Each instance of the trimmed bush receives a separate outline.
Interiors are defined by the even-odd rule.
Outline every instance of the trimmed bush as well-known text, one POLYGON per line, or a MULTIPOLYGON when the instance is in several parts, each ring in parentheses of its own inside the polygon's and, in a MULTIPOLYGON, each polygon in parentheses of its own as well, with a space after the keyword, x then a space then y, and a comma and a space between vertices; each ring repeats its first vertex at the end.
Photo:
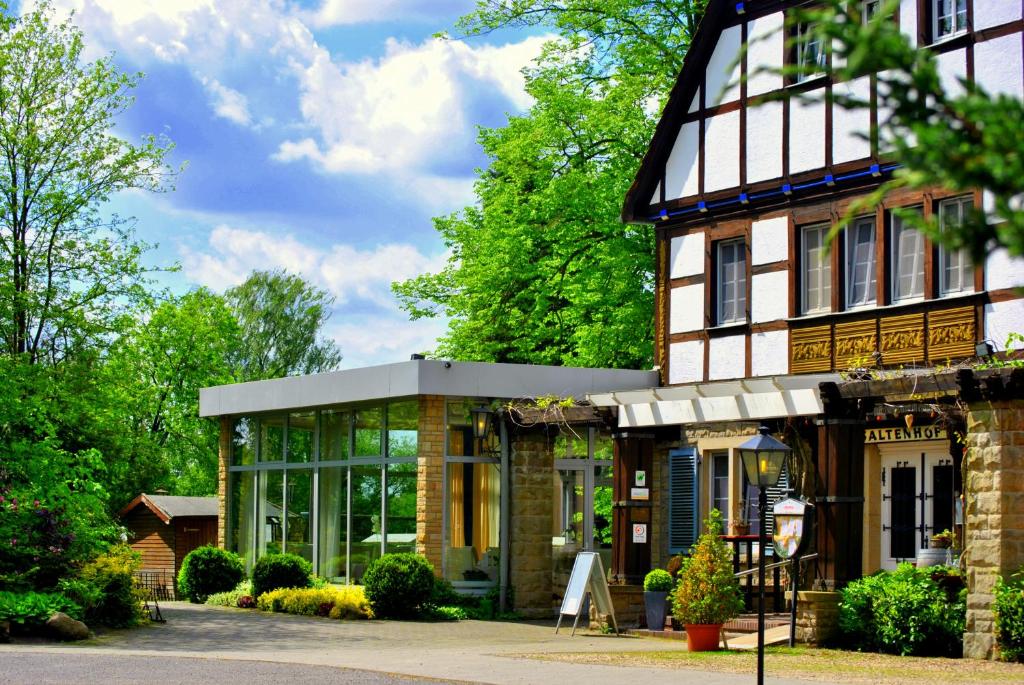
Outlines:
POLYGON ((224 592, 214 593, 207 597, 205 604, 214 606, 239 607, 239 600, 243 597, 252 595, 252 586, 251 581, 245 580, 237 585, 234 589, 224 592))
POLYGON ((130 627, 148 618, 143 606, 145 594, 138 584, 134 574, 142 565, 141 555, 126 544, 119 544, 111 547, 107 553, 99 556, 83 568, 79 578, 87 584, 99 591, 99 599, 94 605, 85 609, 84 621, 89 625, 99 624, 111 627, 130 627))
POLYGON ((431 598, 435 583, 433 566, 423 557, 412 553, 393 553, 384 555, 372 562, 363 577, 366 596, 373 608, 375 615, 381 617, 415 617, 431 598))
POLYGON ((281 588, 308 588, 311 583, 311 564, 303 558, 293 554, 270 554, 262 557, 255 563, 252 573, 252 581, 253 595, 258 600, 262 594, 281 588))
POLYGON ((282 588, 261 594, 256 601, 257 608, 264 611, 310 616, 328 616, 335 619, 365 619, 372 618, 372 612, 362 587, 356 586, 317 588, 282 588))
POLYGON ((646 576, 644 580, 644 590, 648 592, 667 592, 671 590, 674 582, 672 576, 668 571, 660 569, 652 569, 646 576))
POLYGON ((230 592, 245 578, 244 561, 236 554, 214 546, 207 545, 193 550, 184 559, 177 579, 178 593, 193 603, 204 603, 211 594, 230 592))
POLYGON ((685 559, 680 569, 673 599, 673 615, 681 624, 723 624, 738 615, 743 608, 743 600, 738 579, 734 577, 732 569, 732 554, 720 537, 722 528, 721 513, 713 508, 704 522, 704 530, 692 550, 692 555, 685 559))
POLYGON ((919 570, 905 563, 899 565, 896 571, 880 572, 853 582, 841 591, 839 610, 839 627, 843 637, 843 644, 863 651, 877 651, 902 655, 959 657, 962 653, 962 638, 966 617, 965 590, 951 601, 947 594, 933 578, 936 573, 935 567, 919 570))
POLYGON ((996 637, 999 647, 1000 658, 1007 661, 1024 662, 1024 567, 1021 568, 1007 579, 997 580, 994 607, 996 637))

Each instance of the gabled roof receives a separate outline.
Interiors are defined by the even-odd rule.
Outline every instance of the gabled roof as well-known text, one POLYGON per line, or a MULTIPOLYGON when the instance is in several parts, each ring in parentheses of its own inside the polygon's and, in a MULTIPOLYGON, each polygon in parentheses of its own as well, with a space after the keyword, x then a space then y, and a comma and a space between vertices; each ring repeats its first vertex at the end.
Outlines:
POLYGON ((655 190, 661 170, 665 165, 690 104, 702 79, 708 63, 727 20, 736 16, 738 5, 746 5, 749 10, 758 10, 770 5, 776 8, 795 3, 776 0, 755 0, 741 3, 734 0, 709 0, 704 16, 701 20, 686 55, 679 75, 672 89, 641 165, 625 197, 621 218, 624 223, 647 223, 646 219, 636 210, 647 208, 649 199, 655 190))
POLYGON ((120 511, 119 516, 123 517, 140 505, 145 506, 166 524, 178 517, 218 516, 218 497, 196 497, 161 495, 148 495, 144 493, 136 497, 120 511))

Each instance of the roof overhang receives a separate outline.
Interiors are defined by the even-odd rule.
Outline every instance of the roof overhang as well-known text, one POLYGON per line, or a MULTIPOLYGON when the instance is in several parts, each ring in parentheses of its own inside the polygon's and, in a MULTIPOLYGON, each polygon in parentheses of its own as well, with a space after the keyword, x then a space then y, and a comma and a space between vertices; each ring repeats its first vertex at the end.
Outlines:
POLYGON ((842 379, 837 373, 777 376, 696 383, 667 387, 589 394, 588 399, 596 406, 619 406, 619 428, 625 428, 752 420, 800 416, 811 416, 823 413, 824 409, 819 390, 820 383, 839 383, 842 379))
POLYGON ((581 399, 589 393, 602 393, 621 388, 650 386, 658 382, 657 371, 583 368, 429 360, 413 360, 404 362, 327 373, 213 387, 200 390, 200 415, 205 417, 287 410, 430 395, 517 399, 551 395, 581 399))

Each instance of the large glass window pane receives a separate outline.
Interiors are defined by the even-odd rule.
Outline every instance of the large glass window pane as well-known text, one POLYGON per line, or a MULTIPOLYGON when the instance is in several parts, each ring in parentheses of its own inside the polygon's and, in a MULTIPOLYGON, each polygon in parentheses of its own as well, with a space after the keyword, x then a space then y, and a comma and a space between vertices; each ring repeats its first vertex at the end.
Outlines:
POLYGON ((924 297, 924 240, 922 235, 897 216, 892 217, 892 301, 896 302, 924 297))
MULTIPOLYGON (((940 246, 939 251, 939 276, 940 294, 944 295, 974 291, 973 270, 966 250, 953 251, 940 246)), ((942 201, 939 206, 940 226, 943 231, 951 230, 963 223, 974 205, 971 197, 963 197, 942 201)))
POLYGON ((584 548, 584 482, 585 472, 582 468, 570 470, 556 470, 553 482, 552 561, 552 581, 555 588, 566 588, 577 552, 584 548))
POLYGON ((381 446, 382 414, 381 406, 356 410, 355 415, 354 429, 355 433, 355 457, 378 457, 382 455, 381 446))
POLYGON ((259 498, 258 504, 259 508, 258 516, 259 526, 257 532, 257 557, 265 554, 278 553, 282 552, 283 532, 283 491, 284 483, 283 470, 263 471, 258 474, 259 498))
POLYGON ((451 581, 497 580, 499 549, 500 485, 500 466, 495 463, 448 463, 447 469, 448 543, 447 566, 446 575, 451 581))
POLYGON ((388 457, 416 457, 418 440, 418 402, 414 401, 394 403, 388 406, 388 422, 387 426, 388 442, 388 457))
POLYGON ((287 519, 285 551, 289 553, 299 555, 312 563, 312 542, 310 529, 312 513, 312 470, 288 470, 287 475, 287 519))
POLYGON ((367 565, 380 555, 382 535, 381 518, 381 466, 357 466, 350 469, 351 487, 351 527, 352 532, 351 551, 352 582, 359 582, 365 572, 367 565))
POLYGON ((846 294, 848 307, 855 307, 873 304, 876 302, 876 253, 875 242, 876 230, 874 218, 867 217, 856 220, 847 230, 847 245, 846 264, 847 286, 846 294))
POLYGON ((743 240, 732 240, 718 243, 717 256, 718 263, 717 274, 718 284, 717 288, 718 296, 717 323, 721 324, 746 320, 746 263, 745 244, 743 240))
POLYGON ((235 552, 245 561, 247 569, 251 569, 254 562, 255 514, 255 492, 256 474, 253 470, 245 472, 233 472, 229 474, 229 499, 228 506, 230 519, 227 544, 229 550, 235 552))
POLYGON ((347 467, 327 467, 320 469, 318 474, 319 506, 318 515, 319 537, 319 574, 332 582, 344 584, 347 580, 346 564, 347 560, 347 467))
POLYGON ((259 462, 276 462, 284 460, 284 430, 285 416, 270 416, 259 419, 260 439, 259 462))
POLYGON ((826 223, 803 229, 802 234, 803 251, 802 256, 803 313, 828 312, 831 308, 831 269, 830 260, 827 254, 826 241, 829 227, 826 223))
POLYGON ((609 460, 594 468, 594 494, 593 549, 600 553, 605 570, 611 568, 613 481, 613 463, 609 460))
POLYGON ((320 461, 338 461, 347 459, 349 455, 350 412, 327 410, 320 413, 320 434, 319 457, 320 461))
POLYGON ((385 551, 390 552, 414 552, 416 537, 417 468, 414 462, 404 464, 391 464, 387 466, 387 501, 386 542, 385 551))
POLYGON ((288 445, 287 454, 287 461, 291 463, 308 463, 312 461, 315 415, 312 411, 303 413, 294 413, 289 416, 287 440, 288 445))
POLYGON ((234 421, 232 432, 231 465, 251 465, 255 462, 256 442, 256 419, 244 417, 234 421))
POLYGON ((585 459, 589 456, 588 433, 587 429, 583 429, 578 432, 573 432, 572 429, 567 429, 567 432, 561 433, 555 437, 554 452, 555 459, 564 458, 574 458, 585 459))

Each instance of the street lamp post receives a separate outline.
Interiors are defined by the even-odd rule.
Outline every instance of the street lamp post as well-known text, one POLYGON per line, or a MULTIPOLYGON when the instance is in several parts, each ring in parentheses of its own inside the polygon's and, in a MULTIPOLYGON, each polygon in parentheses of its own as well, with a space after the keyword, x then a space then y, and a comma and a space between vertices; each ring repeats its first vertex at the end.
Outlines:
POLYGON ((765 603, 765 571, 767 488, 777 484, 787 453, 791 450, 787 446, 769 435, 769 428, 761 426, 758 435, 744 442, 738 449, 749 482, 757 486, 759 491, 758 574, 759 595, 758 608, 758 643, 757 684, 764 685, 764 625, 765 603))

